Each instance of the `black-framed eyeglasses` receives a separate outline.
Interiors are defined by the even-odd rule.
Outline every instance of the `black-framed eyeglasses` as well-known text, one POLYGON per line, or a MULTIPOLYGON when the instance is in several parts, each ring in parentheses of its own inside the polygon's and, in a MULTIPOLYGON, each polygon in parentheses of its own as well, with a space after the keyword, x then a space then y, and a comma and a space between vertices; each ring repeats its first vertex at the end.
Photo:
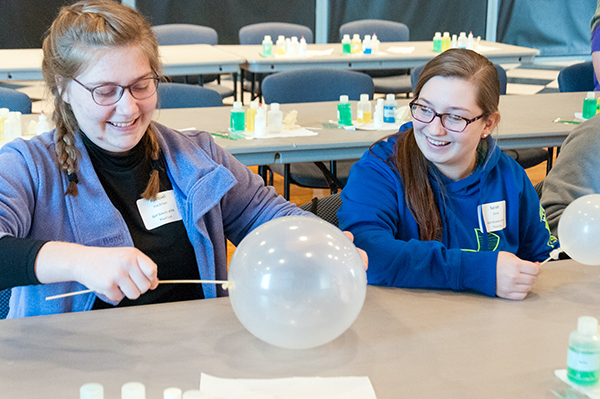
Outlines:
POLYGON ((91 88, 86 86, 75 78, 73 80, 90 92, 95 103, 102 106, 108 106, 116 104, 122 97, 125 90, 128 89, 132 97, 138 100, 143 100, 152 96, 157 90, 160 78, 155 76, 140 79, 127 86, 112 84, 104 84, 91 88))
POLYGON ((437 117, 439 117, 442 125, 446 130, 459 133, 464 131, 468 125, 482 118, 484 114, 471 119, 450 113, 438 113, 431 108, 417 103, 415 99, 409 104, 412 117, 416 120, 423 123, 430 123, 437 117))

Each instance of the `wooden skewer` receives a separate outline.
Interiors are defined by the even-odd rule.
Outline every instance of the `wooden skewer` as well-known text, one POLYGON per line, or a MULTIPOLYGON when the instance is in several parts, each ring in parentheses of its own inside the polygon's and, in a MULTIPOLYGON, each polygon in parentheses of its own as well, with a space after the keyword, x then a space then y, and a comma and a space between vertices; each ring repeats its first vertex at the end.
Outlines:
MULTIPOLYGON (((222 284, 223 289, 228 289, 234 286, 232 282, 225 280, 163 280, 158 282, 161 284, 201 284, 205 283, 212 284, 222 284)), ((90 293, 94 291, 87 289, 89 290, 84 290, 67 293, 51 296, 46 297, 45 300, 51 300, 83 294, 90 293)))

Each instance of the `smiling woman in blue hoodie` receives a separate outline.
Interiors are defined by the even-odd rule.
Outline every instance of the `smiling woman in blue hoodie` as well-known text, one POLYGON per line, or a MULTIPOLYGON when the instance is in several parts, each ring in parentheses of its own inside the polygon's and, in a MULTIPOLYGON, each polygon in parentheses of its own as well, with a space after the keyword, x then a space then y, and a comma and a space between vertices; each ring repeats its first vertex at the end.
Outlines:
POLYGON ((414 121, 401 126, 400 132, 375 144, 352 168, 348 183, 342 192, 343 203, 338 213, 340 227, 353 233, 356 245, 365 250, 369 256, 368 280, 370 284, 402 287, 465 290, 475 290, 487 295, 513 299, 525 299, 541 270, 538 261, 544 260, 556 244, 556 239, 551 235, 536 193, 524 170, 511 158, 501 152, 490 135, 499 122, 499 83, 495 66, 484 57, 473 51, 455 49, 446 51, 429 62, 420 75, 410 107, 414 121))

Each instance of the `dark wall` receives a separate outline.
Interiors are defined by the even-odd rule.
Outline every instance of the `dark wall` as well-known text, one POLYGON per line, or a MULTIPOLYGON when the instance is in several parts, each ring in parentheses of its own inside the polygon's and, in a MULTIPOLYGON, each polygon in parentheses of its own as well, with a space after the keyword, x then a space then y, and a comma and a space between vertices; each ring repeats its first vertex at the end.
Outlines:
MULTIPOLYGON (((595 10, 596 0, 500 0, 500 11, 497 35, 497 41, 540 49, 543 55, 587 55, 590 51, 589 22, 595 10)), ((338 29, 343 23, 359 19, 374 18, 403 22, 410 27, 410 40, 431 40, 435 31, 455 33, 472 31, 475 36, 486 37, 485 27, 487 12, 487 0, 330 0, 328 41, 336 43, 339 39, 338 29)), ((254 0, 250 1, 230 0, 137 0, 137 8, 155 25, 169 23, 189 23, 213 27, 219 33, 219 44, 238 44, 238 31, 241 27, 252 23, 272 21, 297 23, 308 26, 315 32, 315 0, 254 0)), ((45 33, 62 5, 73 3, 73 0, 0 0, 0 48, 40 48, 45 33)))
POLYGON ((330 6, 329 17, 330 23, 328 35, 330 43, 339 40, 339 27, 346 22, 363 19, 382 19, 401 22, 407 25, 410 30, 410 39, 415 41, 432 40, 434 33, 438 31, 442 32, 446 31, 457 34, 463 31, 467 32, 472 31, 475 36, 485 36, 486 13, 486 0, 449 0, 445 1, 435 0, 390 0, 386 1, 380 0, 367 1, 361 0, 330 0, 330 6))

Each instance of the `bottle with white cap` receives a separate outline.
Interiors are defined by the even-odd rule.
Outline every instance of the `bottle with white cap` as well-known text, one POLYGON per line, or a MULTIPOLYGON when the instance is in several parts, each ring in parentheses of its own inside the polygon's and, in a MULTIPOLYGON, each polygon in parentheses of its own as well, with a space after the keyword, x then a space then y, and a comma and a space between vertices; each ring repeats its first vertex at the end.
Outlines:
POLYGON ((375 110, 373 117, 374 127, 376 128, 380 128, 383 126, 384 120, 384 100, 380 98, 379 98, 376 103, 375 110))
POLYGON ((467 43, 466 48, 472 50, 474 49, 474 38, 471 30, 467 38, 467 43))
POLYGON ((242 103, 239 101, 234 101, 233 106, 230 112, 230 128, 232 132, 245 132, 245 112, 242 108, 242 103))
POLYGON ((263 40, 262 43, 262 53, 264 57, 271 57, 272 55, 272 47, 273 43, 270 35, 265 35, 263 40))
POLYGON ((600 343, 598 333, 598 320, 590 316, 582 316, 578 318, 577 330, 570 333, 567 363, 567 377, 573 382, 580 385, 591 385, 598 382, 600 374, 600 343))
POLYGON ((376 34, 374 32, 371 39, 371 41, 372 53, 374 54, 378 53, 379 49, 380 42, 378 39, 376 34))
POLYGON ((88 383, 80 386, 80 399, 104 399, 104 393, 103 386, 98 383, 88 383))
POLYGON ((7 108, 0 108, 0 140, 4 140, 4 122, 7 118, 8 120, 9 109, 7 108))
POLYGON ((36 132, 38 135, 46 132, 50 131, 50 126, 48 122, 47 117, 44 112, 43 110, 42 110, 37 123, 36 132))
POLYGON ((340 100, 337 106, 338 125, 343 126, 352 126, 352 110, 348 95, 341 95, 340 100))
POLYGON ((357 105, 357 123, 367 123, 371 122, 372 117, 371 104, 369 100, 369 94, 361 94, 359 103, 357 105))
POLYGON ((21 118, 21 112, 9 112, 7 120, 4 121, 4 137, 7 142, 11 141, 18 137, 21 137, 22 133, 21 118))
POLYGON ((383 118, 383 123, 396 123, 397 102, 393 93, 386 94, 386 99, 384 103, 383 118))
POLYGON ((268 119, 267 123, 268 127, 269 134, 280 134, 283 130, 283 117, 282 112, 280 109, 280 103, 271 103, 271 109, 268 113, 268 119))
POLYGON ((458 48, 465 49, 466 49, 467 45, 467 37, 465 32, 460 32, 458 39, 458 44, 457 42, 458 48))
POLYGON ((257 113, 255 117, 255 124, 254 129, 255 127, 254 133, 256 137, 260 137, 265 136, 266 132, 267 124, 267 116, 265 112, 265 108, 261 107, 257 108, 257 113))
POLYGON ((284 36, 283 35, 279 35, 276 44, 276 54, 279 55, 285 55, 286 53, 287 48, 286 47, 286 40, 284 36))
POLYGON ((371 40, 371 36, 366 34, 362 43, 363 50, 363 54, 370 54, 372 53, 371 40))
POLYGON ((343 34, 342 45, 343 54, 351 54, 351 41, 350 36, 349 34, 343 34))
POLYGON ((299 49, 299 55, 302 57, 306 57, 307 53, 307 44, 306 40, 303 35, 300 40, 299 49))
POLYGON ((298 56, 300 52, 300 45, 297 36, 292 36, 291 39, 291 50, 288 50, 290 56, 298 56))
POLYGON ((180 388, 174 387, 169 387, 171 388, 166 388, 163 392, 163 399, 182 399, 182 391, 180 388))
POLYGON ((146 394, 145 385, 140 382, 130 382, 126 383, 122 386, 121 393, 121 399, 146 399, 146 394))

